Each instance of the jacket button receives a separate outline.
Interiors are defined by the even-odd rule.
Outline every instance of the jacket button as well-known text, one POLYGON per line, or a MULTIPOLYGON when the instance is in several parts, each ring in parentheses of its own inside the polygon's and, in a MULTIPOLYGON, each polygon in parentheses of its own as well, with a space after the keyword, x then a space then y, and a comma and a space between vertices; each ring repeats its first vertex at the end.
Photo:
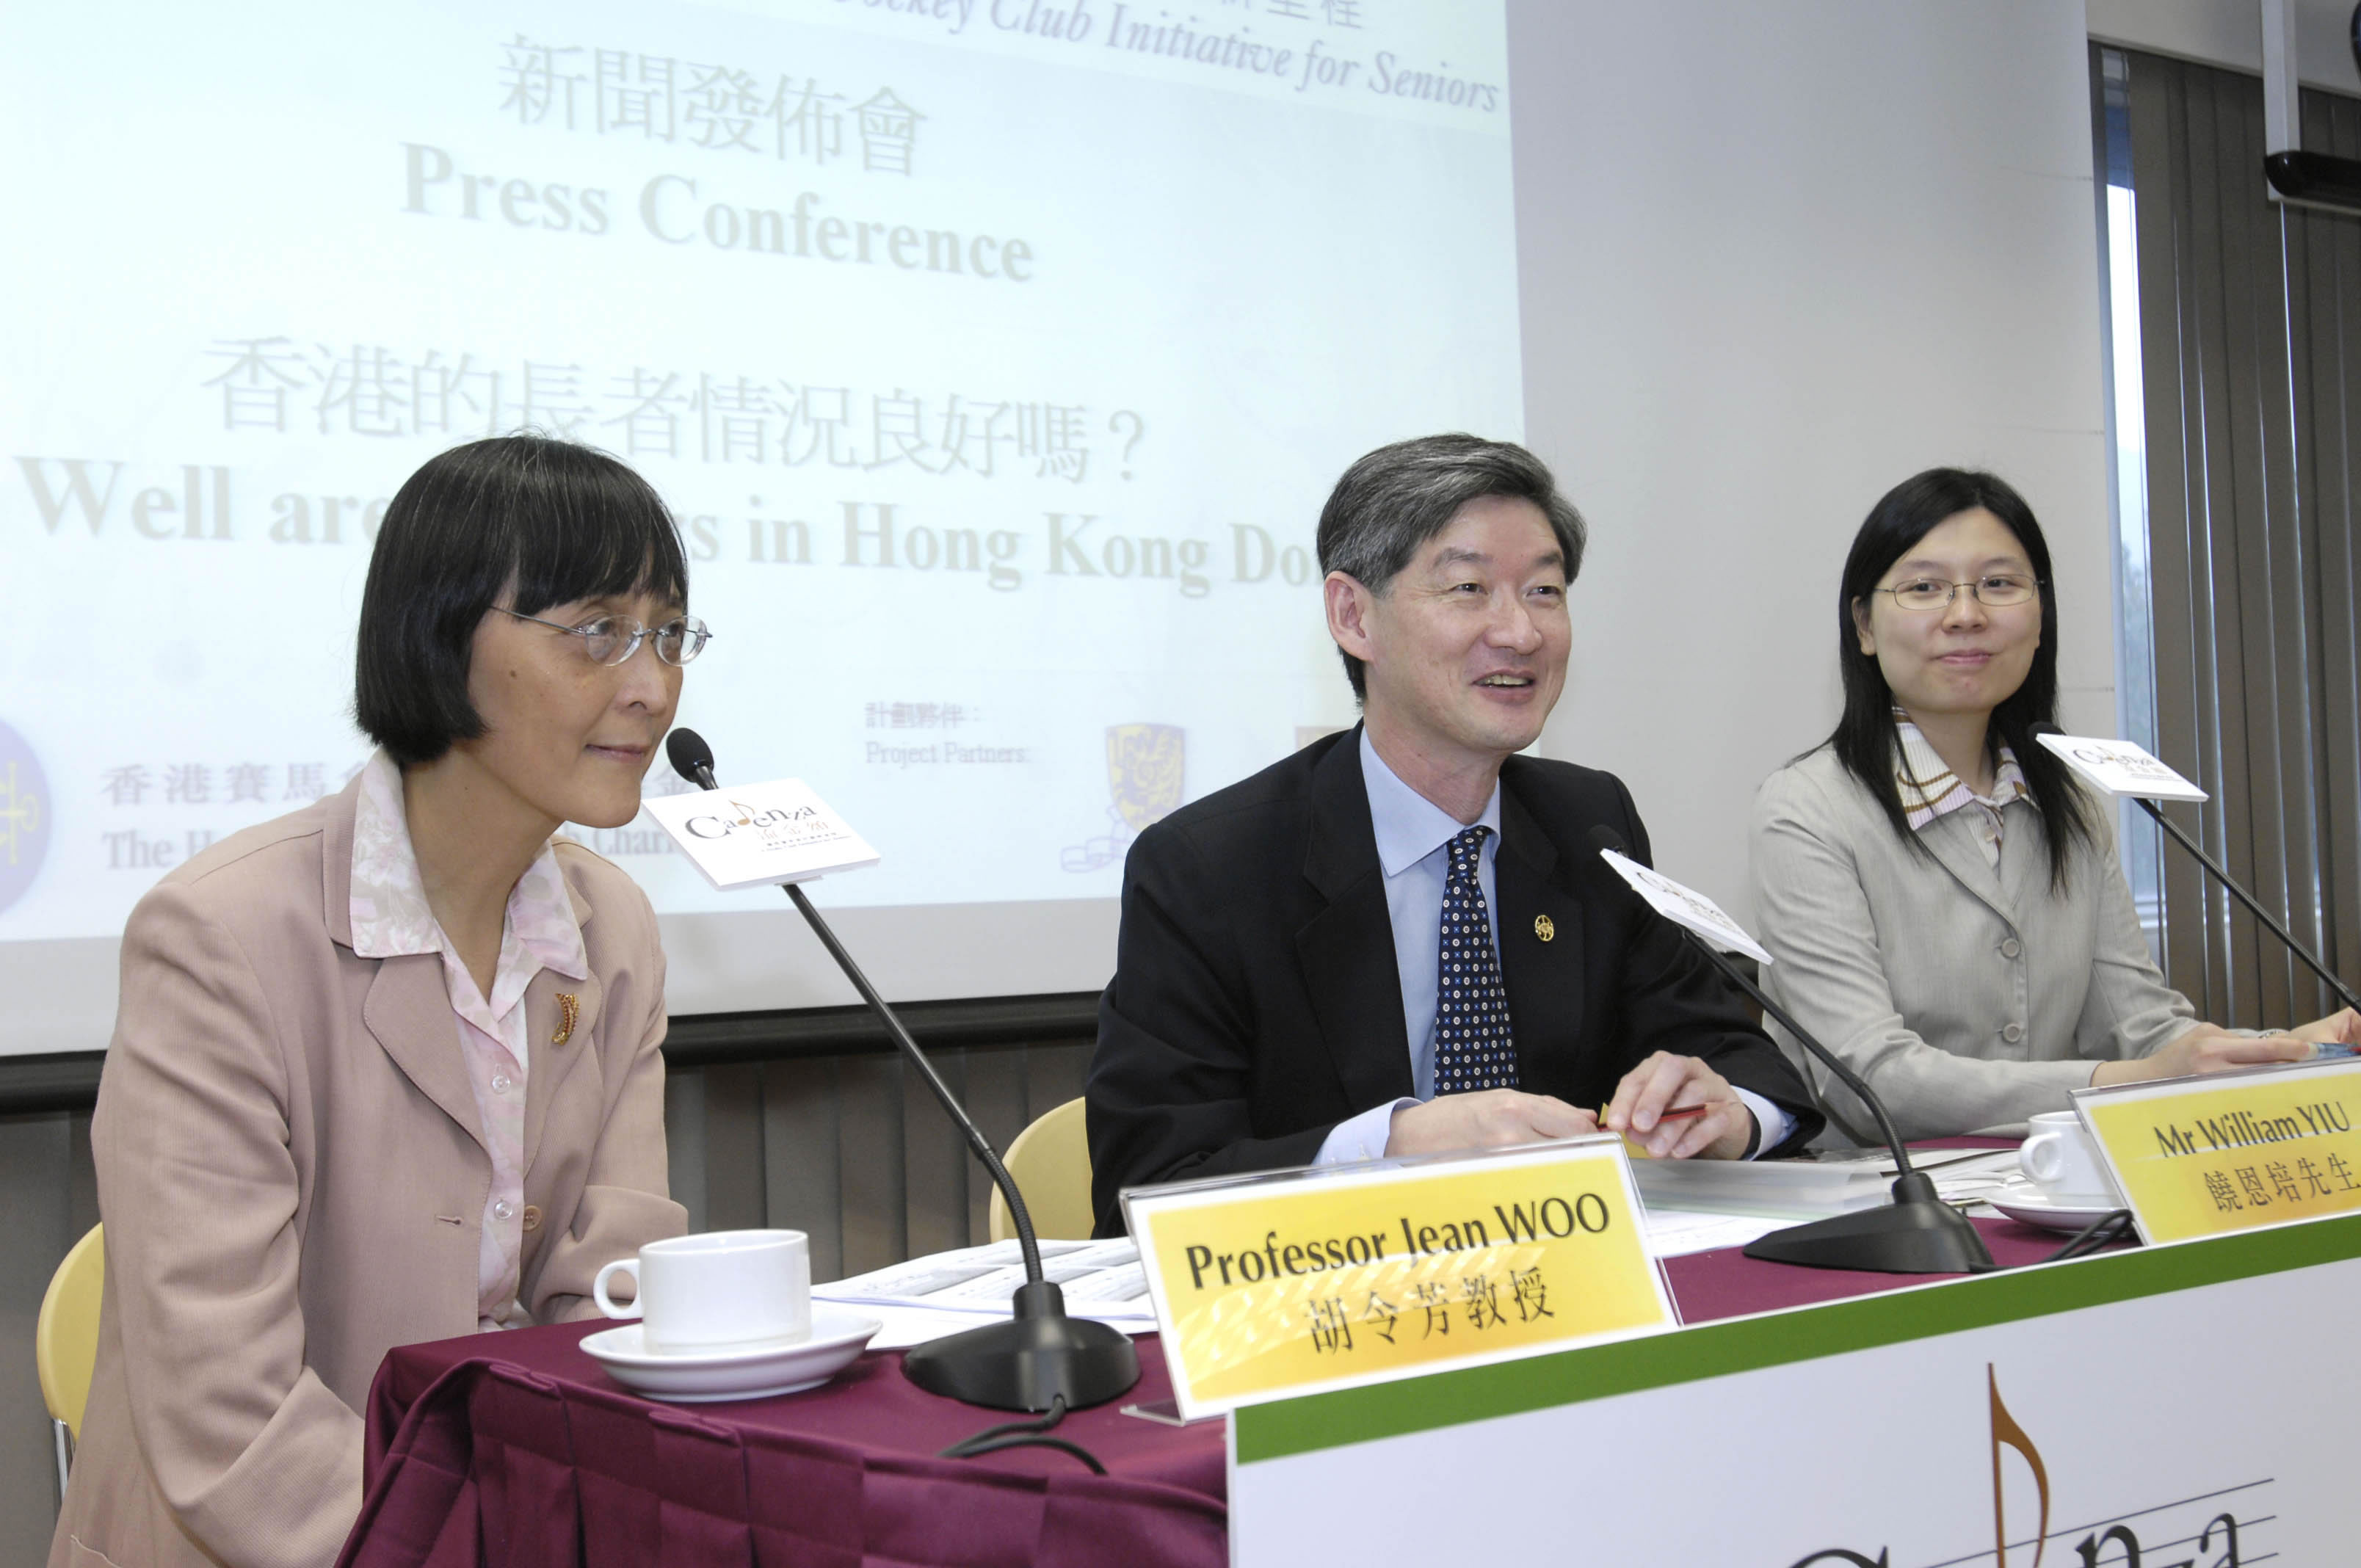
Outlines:
POLYGON ((2022 951, 2022 946, 2017 938, 2012 937, 2004 940, 2000 947, 2000 951, 2004 957, 2012 959, 2018 958, 2022 951))
POLYGON ((526 1205, 522 1212, 522 1227, 524 1232, 529 1234, 536 1231, 541 1222, 542 1217, 541 1211, 534 1205, 526 1205))
POLYGON ((2015 1022, 2011 1022, 2002 1030, 2002 1037, 2012 1045, 2023 1039, 2025 1032, 2024 1025, 2015 1022))

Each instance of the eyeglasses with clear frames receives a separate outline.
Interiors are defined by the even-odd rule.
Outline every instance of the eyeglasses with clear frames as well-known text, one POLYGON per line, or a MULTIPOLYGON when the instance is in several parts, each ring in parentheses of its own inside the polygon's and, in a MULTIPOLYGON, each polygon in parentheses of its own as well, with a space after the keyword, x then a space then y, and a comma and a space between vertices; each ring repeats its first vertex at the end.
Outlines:
POLYGON ((712 635, 704 622, 694 617, 683 616, 652 629, 631 616, 614 615, 601 616, 574 627, 499 607, 493 607, 514 618, 581 638, 585 653, 599 665, 620 665, 633 656, 644 640, 653 635, 656 655, 664 663, 677 667, 686 665, 700 654, 712 635))
POLYGON ((1961 584, 1920 577, 1874 591, 1890 594, 1899 609, 1922 612, 1942 611, 1954 602, 1960 589, 1967 588, 1978 602, 1987 608, 2011 608, 2033 600, 2042 585, 2036 579, 2012 574, 1992 574, 1961 584))

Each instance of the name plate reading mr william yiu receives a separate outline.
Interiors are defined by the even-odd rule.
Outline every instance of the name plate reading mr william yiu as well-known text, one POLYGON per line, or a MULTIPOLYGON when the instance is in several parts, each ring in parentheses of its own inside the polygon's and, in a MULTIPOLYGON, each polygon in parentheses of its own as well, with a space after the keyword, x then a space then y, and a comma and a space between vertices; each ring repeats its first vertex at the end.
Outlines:
POLYGON ((2258 1069, 2073 1093, 2076 1106, 2089 1125, 2147 1240, 2156 1243, 2180 1241, 2361 1211, 2361 1060, 2258 1069))
POLYGON ((1645 1245, 1642 1212, 1619 1139, 1596 1137, 1417 1163, 1129 1190, 1124 1199, 1130 1229, 1139 1245, 1180 1413, 1191 1419, 1252 1403, 1542 1354, 1676 1327, 1678 1320, 1645 1245))

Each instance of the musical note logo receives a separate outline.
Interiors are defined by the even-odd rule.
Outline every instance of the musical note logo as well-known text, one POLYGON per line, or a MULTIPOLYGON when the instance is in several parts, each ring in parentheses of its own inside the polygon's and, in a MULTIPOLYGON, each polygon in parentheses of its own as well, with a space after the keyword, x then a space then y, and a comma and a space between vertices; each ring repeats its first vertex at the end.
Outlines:
POLYGON ((1988 1362, 1987 1369, 1993 1461, 1995 1542, 1995 1568, 2006 1568, 2008 1559, 2002 1467, 2003 1446, 2015 1449, 2030 1467, 2037 1488, 2039 1524, 2036 1537, 2032 1568, 2039 1568, 2046 1547, 2049 1518, 2050 1488, 2044 1462, 2033 1442, 2008 1411, 1998 1391, 1995 1368, 1988 1362))

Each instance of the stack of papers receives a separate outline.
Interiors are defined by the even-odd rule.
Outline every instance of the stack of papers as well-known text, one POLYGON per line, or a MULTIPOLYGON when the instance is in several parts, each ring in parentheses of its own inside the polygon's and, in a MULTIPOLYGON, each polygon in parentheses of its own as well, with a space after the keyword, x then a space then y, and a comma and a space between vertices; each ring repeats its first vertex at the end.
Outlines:
POLYGON ((1646 1244, 1651 1258, 1663 1259, 1747 1245, 1762 1236, 1796 1223, 1791 1216, 1769 1217, 1657 1208, 1645 1212, 1646 1244))
POLYGON ((1887 1200, 1892 1179, 1869 1164, 1827 1165, 1809 1160, 1755 1162, 1695 1159, 1689 1160, 1635 1159, 1631 1163, 1634 1180, 1648 1208, 1809 1219, 1875 1207, 1887 1200))
MULTIPOLYGON (((948 1332, 1010 1313, 1013 1293, 1027 1279, 1017 1242, 1009 1241, 936 1254, 813 1288, 815 1299, 881 1308, 917 1309, 934 1314, 965 1314, 964 1322, 947 1319, 938 1332, 948 1332)), ((1061 1287, 1069 1316, 1098 1319, 1132 1332, 1147 1332, 1156 1325, 1143 1267, 1132 1240, 1123 1238, 1108 1241, 1041 1241, 1044 1278, 1061 1287)))
MULTIPOLYGON (((1862 1150, 1808 1159, 1752 1162, 1636 1159, 1631 1163, 1636 1183, 1648 1208, 1809 1220, 1875 1207, 1888 1201, 1895 1168, 1886 1150, 1862 1150)), ((1914 1155, 1913 1166, 1934 1178, 1938 1194, 1948 1201, 1963 1204, 1982 1201, 2000 1190, 2016 1163, 2015 1150, 1929 1149, 1914 1155)))
MULTIPOLYGON (((2017 1149, 2010 1147, 1998 1149, 1912 1148, 1913 1168, 1933 1177, 1938 1195, 1945 1201, 1960 1207, 1983 1202, 2020 1179, 2017 1149)), ((1874 1169, 1888 1187, 1898 1173, 1889 1153, 1882 1148, 1826 1153, 1818 1157, 1818 1164, 1860 1164, 1874 1169)))

